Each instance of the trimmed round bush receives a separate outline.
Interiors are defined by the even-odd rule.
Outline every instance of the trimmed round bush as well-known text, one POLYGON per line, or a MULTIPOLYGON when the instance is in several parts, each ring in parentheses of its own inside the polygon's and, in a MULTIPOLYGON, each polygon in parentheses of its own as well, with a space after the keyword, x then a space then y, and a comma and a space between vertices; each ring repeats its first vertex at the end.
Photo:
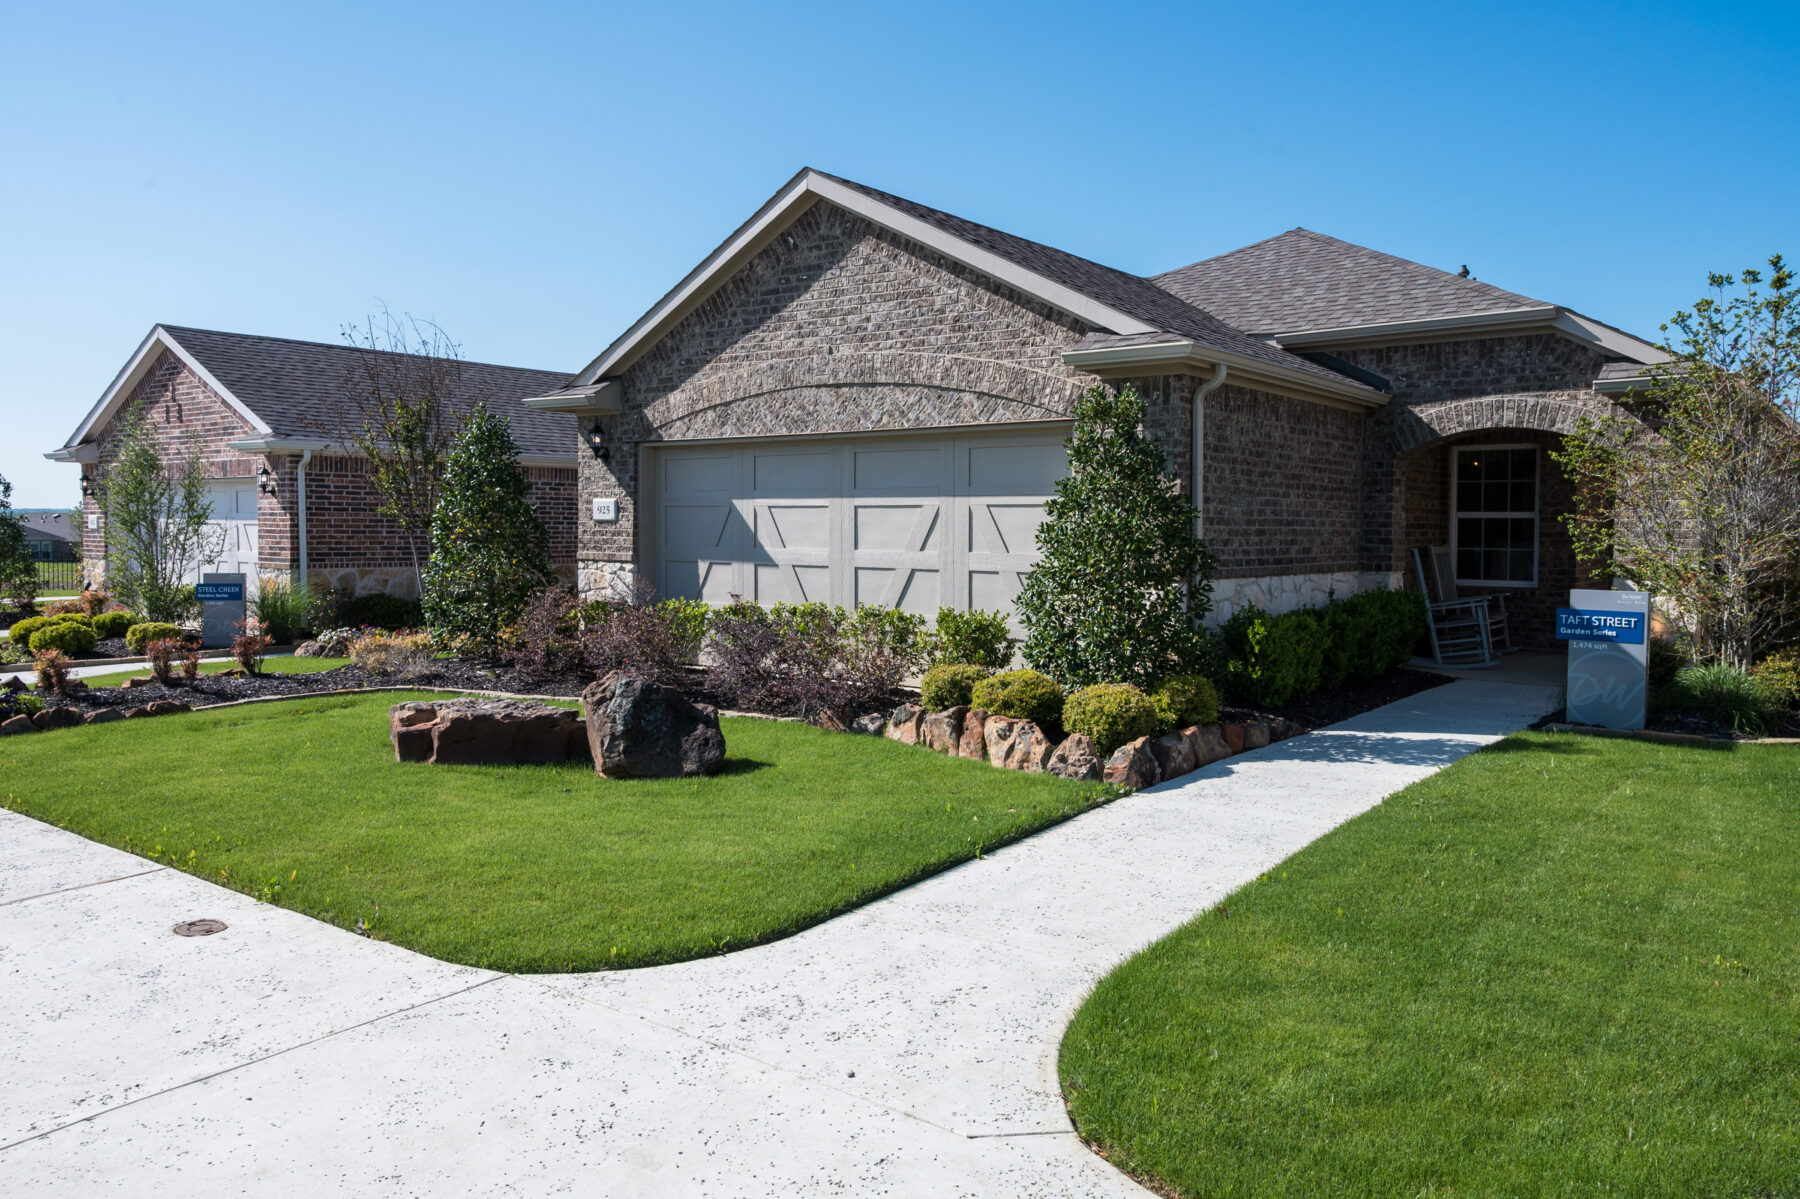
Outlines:
POLYGON ((989 672, 981 666, 963 663, 942 663, 927 670, 921 680, 921 701, 928 710, 937 711, 952 707, 971 704, 974 687, 988 677, 989 672))
POLYGON ((73 623, 91 629, 93 628, 93 618, 84 612, 66 612, 53 615, 49 618, 51 623, 73 623))
POLYGON ((1786 708, 1800 708, 1800 647, 1789 647, 1769 655, 1760 661, 1752 671, 1752 677, 1777 703, 1786 708))
POLYGON ((172 623, 158 622, 145 622, 131 625, 124 634, 128 647, 141 654, 148 642, 166 639, 178 639, 181 635, 181 629, 172 623))
POLYGON ((1022 669, 999 673, 980 680, 972 689, 971 704, 992 714, 1028 720, 1042 726, 1055 725, 1061 718, 1065 694, 1054 680, 1036 670, 1022 669))
POLYGON ((1219 699, 1216 689, 1210 680, 1200 675, 1180 675, 1164 680, 1150 695, 1166 727, 1180 728, 1213 723, 1219 719, 1219 699))
POLYGON ((355 627, 367 626, 390 630, 422 627, 425 623, 421 601, 400 598, 383 593, 369 593, 355 596, 343 602, 338 614, 339 624, 355 627))
POLYGON ((73 621, 54 621, 47 626, 36 631, 31 637, 30 648, 34 654, 49 650, 58 650, 68 655, 77 655, 90 652, 94 649, 97 639, 93 628, 73 621))
POLYGON ((138 619, 133 613, 121 611, 103 612, 92 619, 92 626, 97 636, 101 639, 122 637, 138 619))
POLYGON ((1129 742, 1156 732, 1164 723, 1155 700, 1135 686, 1128 684, 1097 684, 1074 691, 1064 703, 1062 718, 1067 732, 1087 735, 1092 741, 1097 753, 1103 757, 1129 742))
POLYGON ((9 635, 13 644, 21 649, 28 650, 31 636, 41 629, 52 623, 56 618, 51 616, 35 616, 23 618, 10 626, 9 635))

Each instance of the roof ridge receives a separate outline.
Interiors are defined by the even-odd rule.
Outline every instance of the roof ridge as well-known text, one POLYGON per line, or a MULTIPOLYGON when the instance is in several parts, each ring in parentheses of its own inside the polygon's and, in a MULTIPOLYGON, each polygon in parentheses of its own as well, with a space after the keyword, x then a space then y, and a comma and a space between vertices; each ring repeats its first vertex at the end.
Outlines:
MULTIPOLYGON (((155 326, 172 334, 186 332, 238 339, 271 342, 325 349, 353 352, 368 352, 369 348, 349 343, 332 343, 274 335, 247 333, 193 326, 181 326, 157 321, 155 326)), ((547 374, 564 374, 572 377, 574 373, 560 368, 527 367, 460 358, 454 359, 465 366, 481 366, 504 370, 523 371, 547 374)), ((407 357, 424 357, 407 351, 377 349, 372 352, 407 357)))

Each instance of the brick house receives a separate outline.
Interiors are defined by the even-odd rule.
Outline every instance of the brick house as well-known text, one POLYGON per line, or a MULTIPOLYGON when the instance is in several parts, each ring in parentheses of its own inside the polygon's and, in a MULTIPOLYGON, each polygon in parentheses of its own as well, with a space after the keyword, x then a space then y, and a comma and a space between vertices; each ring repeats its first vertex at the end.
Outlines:
POLYGON ((524 400, 527 407, 575 416, 584 434, 576 556, 585 594, 643 576, 665 595, 888 604, 927 613, 941 605, 1007 608, 1035 558, 1033 532, 1065 462, 1061 447, 1074 397, 1096 381, 1137 386, 1175 478, 1197 499, 1202 529, 1217 557, 1216 616, 1253 601, 1278 611, 1372 586, 1409 585, 1412 547, 1451 544, 1461 582, 1511 592, 1515 636, 1529 646, 1549 643, 1553 608, 1582 577, 1556 518, 1570 506, 1570 489, 1544 451, 1664 357, 1654 346, 1568 309, 1301 229, 1151 278, 1135 276, 820 172, 805 169, 565 387, 524 400))
MULTIPOLYGON (((114 455, 123 416, 142 411, 162 443, 177 454, 197 445, 205 467, 215 522, 224 534, 225 550, 209 570, 242 571, 253 580, 270 574, 359 594, 379 591, 411 599, 419 594, 409 546, 393 522, 381 516, 367 461, 330 442, 331 413, 353 379, 366 367, 365 351, 346 346, 156 325, 64 445, 46 457, 79 464, 84 478, 84 555, 92 584, 105 576, 105 537, 96 489, 103 467, 114 455)), ((553 560, 572 579, 575 553, 576 423, 569 416, 522 407, 519 398, 567 383, 568 373, 462 362, 453 403, 464 412, 481 402, 509 418, 539 511, 549 533, 553 560)), ((381 354, 383 366, 405 357, 381 354)))

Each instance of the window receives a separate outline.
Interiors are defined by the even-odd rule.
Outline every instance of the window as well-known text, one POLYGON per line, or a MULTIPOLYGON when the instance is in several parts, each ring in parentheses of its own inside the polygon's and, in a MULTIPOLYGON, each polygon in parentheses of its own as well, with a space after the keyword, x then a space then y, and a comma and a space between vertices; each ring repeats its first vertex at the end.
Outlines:
POLYGON ((1456 579, 1459 584, 1534 586, 1537 580, 1538 464, 1536 447, 1488 446, 1455 449, 1454 484, 1453 545, 1456 579))

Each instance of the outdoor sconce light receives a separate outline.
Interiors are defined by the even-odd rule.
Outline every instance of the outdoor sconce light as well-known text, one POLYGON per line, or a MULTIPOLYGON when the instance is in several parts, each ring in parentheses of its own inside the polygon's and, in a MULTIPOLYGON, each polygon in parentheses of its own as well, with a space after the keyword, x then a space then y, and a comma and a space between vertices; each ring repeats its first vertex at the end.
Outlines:
POLYGON ((81 482, 81 493, 84 499, 92 497, 94 493, 94 488, 91 476, 83 475, 81 482))
POLYGON ((258 490, 264 494, 273 495, 275 490, 272 473, 266 465, 257 470, 258 490))
POLYGON ((585 433, 586 442, 595 458, 603 462, 609 460, 610 452, 605 442, 601 421, 596 417, 593 424, 585 433))

